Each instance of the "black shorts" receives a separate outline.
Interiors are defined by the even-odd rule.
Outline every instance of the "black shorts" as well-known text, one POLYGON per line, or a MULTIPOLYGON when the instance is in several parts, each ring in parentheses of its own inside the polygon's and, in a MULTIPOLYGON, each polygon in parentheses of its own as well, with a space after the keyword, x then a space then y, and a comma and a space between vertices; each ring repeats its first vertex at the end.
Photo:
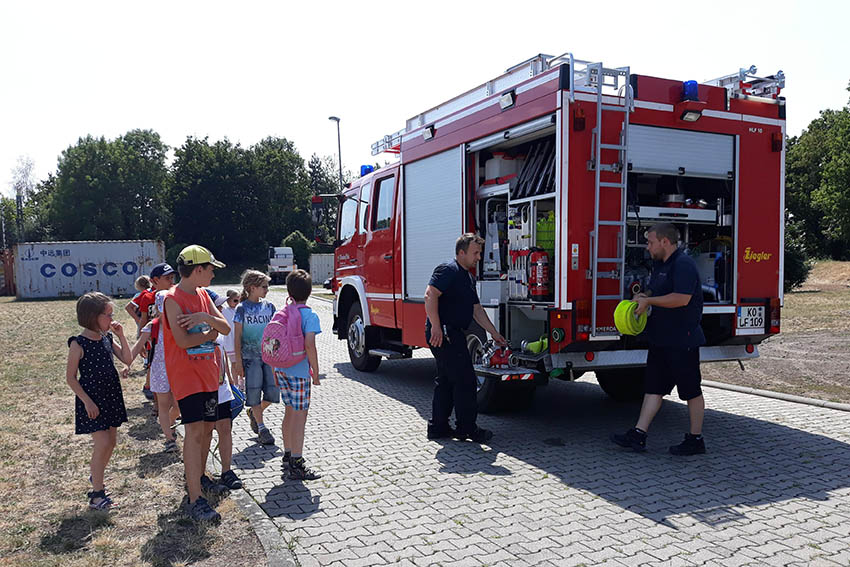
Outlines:
POLYGON ((674 385, 676 386, 679 398, 685 401, 701 396, 701 375, 699 363, 699 347, 650 347, 647 357, 645 393, 665 396, 671 393, 674 385))
POLYGON ((181 422, 185 424, 202 421, 209 422, 215 422, 217 419, 218 401, 218 391, 211 392, 202 392, 190 395, 177 401, 181 414, 181 422))
POLYGON ((219 403, 217 407, 217 417, 216 421, 221 420, 228 419, 232 419, 231 404, 231 400, 223 403, 219 403))

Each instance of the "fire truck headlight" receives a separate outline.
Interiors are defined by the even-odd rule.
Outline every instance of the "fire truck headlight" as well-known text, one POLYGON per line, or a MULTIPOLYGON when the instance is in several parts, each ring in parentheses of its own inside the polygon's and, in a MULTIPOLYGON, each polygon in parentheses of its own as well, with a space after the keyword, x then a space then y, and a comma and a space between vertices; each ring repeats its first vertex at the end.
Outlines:
POLYGON ((504 110, 513 106, 516 98, 515 91, 512 90, 501 95, 499 100, 500 108, 504 110))
POLYGON ((686 110, 681 114, 680 119, 686 122, 695 122, 699 120, 701 116, 701 111, 690 110, 686 110))

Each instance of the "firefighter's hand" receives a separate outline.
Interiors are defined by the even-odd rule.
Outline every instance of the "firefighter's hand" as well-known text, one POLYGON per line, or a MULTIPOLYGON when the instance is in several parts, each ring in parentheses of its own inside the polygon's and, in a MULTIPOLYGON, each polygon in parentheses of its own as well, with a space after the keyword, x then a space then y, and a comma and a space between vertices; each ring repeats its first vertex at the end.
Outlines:
POLYGON ((648 297, 648 295, 642 292, 639 293, 634 295, 632 299, 632 301, 638 302, 636 301, 639 299, 648 297))
POLYGON ((634 313, 638 316, 646 312, 649 306, 649 298, 645 296, 638 297, 634 300, 638 305, 634 313))
POLYGON ((496 332, 492 333, 491 334, 492 338, 495 343, 500 346, 505 347, 508 345, 507 341, 500 333, 496 332))
POLYGON ((429 342, 431 346, 437 348, 441 346, 444 338, 442 330, 439 326, 432 326, 431 331, 431 337, 429 342))

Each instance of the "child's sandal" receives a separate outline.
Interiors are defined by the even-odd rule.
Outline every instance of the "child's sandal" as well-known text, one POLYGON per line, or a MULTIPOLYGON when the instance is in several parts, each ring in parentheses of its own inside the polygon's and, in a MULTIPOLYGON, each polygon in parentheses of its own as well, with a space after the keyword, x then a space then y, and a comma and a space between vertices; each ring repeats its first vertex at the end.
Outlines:
POLYGON ((117 507, 103 489, 99 491, 92 491, 88 493, 89 503, 89 509, 101 511, 109 510, 117 507))

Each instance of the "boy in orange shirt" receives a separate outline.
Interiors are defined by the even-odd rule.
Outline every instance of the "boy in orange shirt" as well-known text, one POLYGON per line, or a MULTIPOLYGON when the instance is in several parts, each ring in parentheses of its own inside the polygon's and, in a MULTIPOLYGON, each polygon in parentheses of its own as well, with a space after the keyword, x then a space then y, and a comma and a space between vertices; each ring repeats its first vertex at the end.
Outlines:
POLYGON ((201 493, 201 483, 212 434, 217 416, 219 377, 219 370, 216 362, 214 341, 220 333, 229 335, 230 327, 203 288, 209 286, 214 276, 214 269, 226 267, 223 263, 216 261, 211 252, 204 247, 193 245, 182 249, 177 261, 180 282, 166 293, 164 304, 163 334, 166 369, 172 391, 180 409, 185 432, 183 455, 186 482, 189 494, 188 513, 196 521, 220 521, 220 515, 212 509, 201 493))

